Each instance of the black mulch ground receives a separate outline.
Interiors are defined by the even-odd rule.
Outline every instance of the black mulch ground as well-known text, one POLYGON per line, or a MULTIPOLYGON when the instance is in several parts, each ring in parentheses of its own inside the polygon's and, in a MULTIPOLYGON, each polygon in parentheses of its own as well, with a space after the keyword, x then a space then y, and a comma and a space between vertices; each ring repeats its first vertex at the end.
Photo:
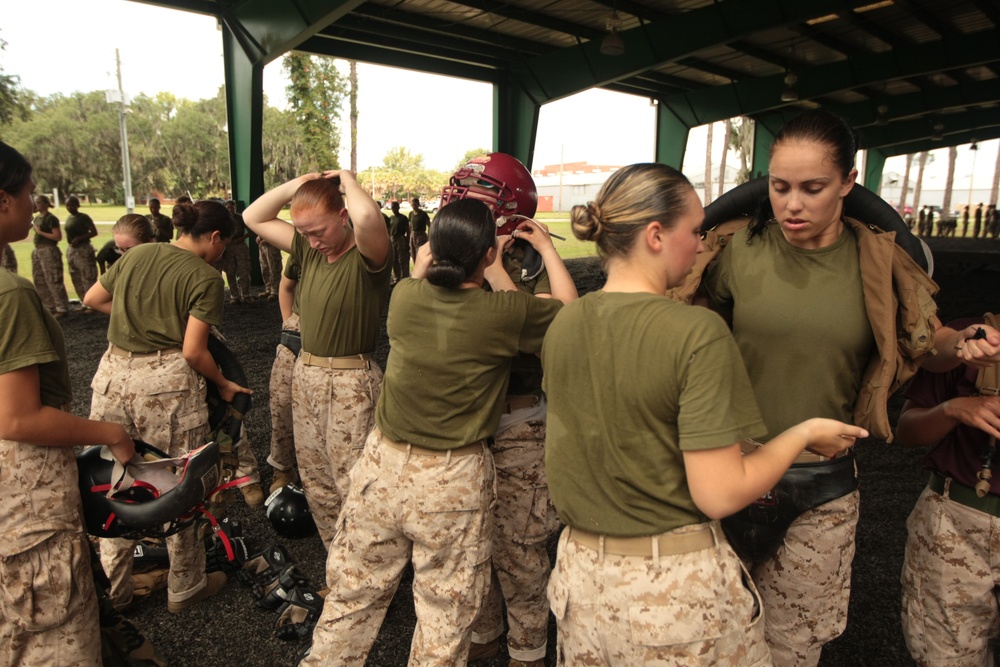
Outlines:
MULTIPOLYGON (((821 666, 911 666, 899 628, 900 573, 905 539, 905 518, 927 479, 920 466, 920 453, 874 441, 858 446, 859 465, 862 472, 862 501, 849 624, 845 634, 826 648, 821 666)), ((273 634, 274 613, 256 608, 250 591, 234 580, 217 597, 199 604, 178 617, 167 613, 165 591, 135 602, 129 614, 174 666, 244 665, 250 667, 293 665, 302 644, 279 641, 273 634)), ((259 303, 227 307, 223 332, 244 367, 254 392, 254 406, 247 419, 253 450, 260 464, 265 490, 271 480, 271 468, 265 464, 269 440, 268 379, 281 321, 276 303, 259 303)), ((947 246, 932 238, 938 261, 936 277, 942 288, 939 301, 943 321, 1000 307, 1000 258, 969 254, 967 250, 986 247, 963 239, 949 241, 947 246), (947 248, 962 252, 949 255, 947 248)), ((87 415, 90 396, 89 384, 106 344, 106 317, 75 314, 62 321, 70 354, 76 414, 87 415)), ((316 588, 323 586, 325 553, 318 539, 281 540, 272 532, 261 508, 249 510, 239 497, 228 513, 242 522, 249 541, 258 549, 275 542, 283 544, 316 588)), ((415 619, 408 576, 402 583, 367 663, 371 666, 405 666, 415 619)), ((569 268, 582 293, 601 287, 604 275, 595 259, 568 261, 569 268)), ((507 665, 503 648, 499 657, 478 663, 483 667, 507 665)), ((382 365, 389 349, 384 335, 377 354, 382 365)), ((552 625, 548 664, 554 665, 554 629, 552 625)), ((894 417, 902 401, 893 399, 894 417)))

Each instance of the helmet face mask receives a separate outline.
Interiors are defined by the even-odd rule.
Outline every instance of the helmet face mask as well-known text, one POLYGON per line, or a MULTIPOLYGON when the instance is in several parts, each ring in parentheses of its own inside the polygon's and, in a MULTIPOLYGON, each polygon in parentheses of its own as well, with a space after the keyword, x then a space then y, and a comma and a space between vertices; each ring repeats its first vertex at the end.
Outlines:
POLYGON ((492 211, 498 227, 497 233, 501 235, 510 234, 520 223, 521 217, 533 218, 537 208, 537 191, 532 177, 522 163, 512 156, 502 153, 491 153, 472 158, 453 175, 441 194, 441 206, 460 199, 475 199, 486 203, 492 211))

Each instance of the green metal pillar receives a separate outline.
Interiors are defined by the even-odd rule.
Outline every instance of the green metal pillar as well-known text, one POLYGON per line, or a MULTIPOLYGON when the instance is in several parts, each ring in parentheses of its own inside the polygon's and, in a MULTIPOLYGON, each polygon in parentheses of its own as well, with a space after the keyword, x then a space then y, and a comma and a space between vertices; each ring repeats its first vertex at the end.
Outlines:
POLYGON ((769 168, 770 147, 773 143, 775 135, 762 123, 756 121, 754 129, 754 136, 753 155, 750 178, 752 180, 757 177, 767 175, 769 168))
POLYGON ((505 83, 499 83, 493 85, 493 146, 494 150, 516 156, 530 171, 532 164, 540 107, 518 87, 505 83))
POLYGON ((668 165, 680 170, 682 167, 688 140, 690 129, 670 108, 663 104, 657 104, 655 144, 655 158, 656 162, 668 165))
MULTIPOLYGON (((262 144, 263 98, 263 62, 252 62, 227 25, 222 24, 225 67, 225 84, 227 100, 227 115, 232 195, 240 212, 264 192, 262 144)), ((250 237, 251 285, 263 284, 258 251, 250 237)))
POLYGON ((865 187, 875 193, 880 194, 881 183, 886 159, 886 155, 879 150, 873 149, 869 149, 867 152, 864 166, 863 183, 865 187))

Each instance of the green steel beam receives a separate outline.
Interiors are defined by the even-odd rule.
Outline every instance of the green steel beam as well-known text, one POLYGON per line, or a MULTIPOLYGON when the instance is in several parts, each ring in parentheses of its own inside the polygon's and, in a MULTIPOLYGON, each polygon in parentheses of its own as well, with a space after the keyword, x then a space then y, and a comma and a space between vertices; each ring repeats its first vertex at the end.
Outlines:
POLYGON ((655 161, 681 170, 684 159, 689 136, 690 128, 678 119, 676 115, 670 110, 661 105, 657 105, 656 116, 655 153, 655 161))
POLYGON ((512 155, 520 160, 530 171, 532 167, 540 107, 531 100, 518 87, 508 84, 498 83, 493 86, 493 150, 512 155))
POLYGON ((875 149, 867 150, 864 168, 864 179, 863 183, 866 188, 876 193, 880 193, 883 172, 886 160, 886 155, 879 150, 875 149))
MULTIPOLYGON (((861 5, 863 0, 743 0, 739 2, 713 3, 704 7, 620 32, 625 48, 625 55, 611 58, 600 53, 600 40, 595 39, 545 55, 528 59, 512 68, 512 73, 529 96, 538 104, 556 100, 593 87, 604 86, 696 53, 702 49, 729 42, 784 25, 798 23, 861 5)), ((685 126, 692 127, 708 121, 685 122, 685 126)))
MULTIPOLYGON (((885 81, 961 67, 968 67, 1000 61, 1000 43, 992 30, 966 36, 962 41, 941 41, 902 48, 861 58, 855 58, 818 66, 799 72, 796 88, 802 99, 810 99, 870 84, 879 84, 885 81)), ((780 99, 784 86, 784 73, 732 84, 703 88, 692 92, 673 95, 659 100, 672 109, 684 123, 691 127, 741 115, 756 114, 784 106, 780 99)))
POLYGON ((751 166, 751 179, 767 174, 769 170, 770 149, 776 135, 781 126, 775 128, 764 123, 757 121, 754 127, 754 137, 753 156, 751 166))
POLYGON ((974 141, 985 141, 1000 138, 1000 126, 988 128, 982 128, 975 130, 966 130, 944 135, 942 140, 921 139, 905 144, 899 144, 887 147, 881 151, 888 157, 911 154, 954 146, 968 144, 974 141))
MULTIPOLYGON (((232 196, 237 203, 237 210, 241 211, 264 192, 262 141, 263 109, 263 64, 252 62, 237 38, 226 24, 222 26, 225 69, 225 82, 232 196)), ((262 283, 258 252, 251 252, 252 283, 262 283)))
POLYGON ((362 0, 245 0, 232 8, 219 4, 218 11, 223 21, 238 37, 250 60, 265 65, 291 50, 316 33, 349 13, 364 1, 362 0))
POLYGON ((1000 113, 995 109, 981 109, 961 113, 945 114, 892 123, 884 126, 866 128, 862 136, 862 147, 884 149, 899 144, 906 144, 923 139, 930 139, 934 133, 946 135, 964 131, 974 132, 979 129, 985 129, 1000 126, 1000 113), (936 133, 934 125, 938 126, 936 133))

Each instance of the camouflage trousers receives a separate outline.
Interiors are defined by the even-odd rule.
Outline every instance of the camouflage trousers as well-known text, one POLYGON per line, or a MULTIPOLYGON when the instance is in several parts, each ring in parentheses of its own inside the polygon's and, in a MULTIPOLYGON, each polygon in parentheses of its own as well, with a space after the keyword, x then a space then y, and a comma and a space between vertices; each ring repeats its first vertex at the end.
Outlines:
POLYGON ((752 576, 764 602, 767 641, 776 667, 805 667, 817 665, 824 645, 842 634, 846 627, 852 566, 855 550, 855 534, 859 513, 859 492, 854 492, 804 513, 791 524, 783 544, 772 558, 753 566, 752 576))
POLYGON ((351 486, 327 560, 328 593, 321 618, 314 631, 311 653, 301 666, 363 665, 408 562, 412 562, 414 575, 412 588, 417 618, 408 665, 415 667, 466 665, 472 622, 487 586, 492 527, 491 510, 494 493, 493 460, 484 444, 478 452, 461 455, 424 455, 395 448, 384 443, 377 427, 368 438, 363 455, 351 472, 351 486))
POLYGON ((89 542, 83 532, 58 532, 41 543, 21 553, 0 558, 0 667, 56 666, 67 667, 100 667, 102 663, 98 603, 91 567, 89 542))
POLYGON ((269 244, 263 243, 259 246, 258 251, 263 281, 265 289, 269 295, 278 295, 279 291, 279 286, 282 273, 282 259, 281 250, 269 244))
MULTIPOLYGON (((129 434, 173 456, 181 456, 205 443, 209 436, 208 413, 205 401, 205 380, 188 365, 179 350, 170 350, 157 354, 121 356, 109 350, 103 356, 91 385, 93 391, 90 418, 122 424, 129 434)), ((205 572, 205 550, 192 526, 166 539, 170 562, 167 597, 174 601, 183 601, 197 594, 207 583, 205 572)), ((122 539, 102 539, 100 546, 102 564, 111 582, 111 599, 119 608, 132 600, 132 574, 134 541, 122 539)))
POLYGON ((35 247, 32 252, 32 271, 33 281, 43 305, 52 313, 67 313, 69 309, 68 297, 64 282, 62 254, 57 246, 50 246, 44 245, 35 247))
POLYGON ((18 271, 18 265, 16 255, 12 247, 8 244, 2 244, 0 247, 0 267, 16 274, 18 271))
POLYGON ((328 546, 333 538, 341 508, 350 486, 349 471, 361 455, 366 438, 374 426, 374 412, 381 389, 382 372, 375 364, 368 370, 337 370, 305 365, 298 359, 293 370, 292 391, 295 453, 303 489, 323 543, 328 546))
MULTIPOLYGON (((270 452, 267 462, 277 470, 284 471, 294 470, 296 466, 294 444, 292 394, 292 379, 296 356, 294 352, 284 345, 279 343, 271 371, 269 387, 269 404, 271 420, 271 431, 270 452)), ((283 330, 299 331, 299 316, 293 313, 282 325, 283 330)))
POLYGON ((66 257, 69 268, 71 279, 80 301, 97 280, 97 266, 95 252, 92 244, 88 242, 78 246, 69 246, 66 253, 66 257))
POLYGON ((409 277, 409 236, 400 236, 391 239, 393 253, 392 260, 392 273, 396 281, 409 277))
MULTIPOLYGON (((715 537, 714 546, 684 554, 641 557, 605 554, 570 539, 572 529, 567 528, 560 537, 557 559, 548 586, 548 595, 558 628, 558 665, 657 665, 673 667, 689 665, 744 666, 770 665, 758 595, 716 521, 709 525, 715 537)), ((698 524, 678 529, 672 533, 692 532, 703 528, 698 524)))
POLYGON ((238 465, 234 474, 235 478, 247 478, 246 481, 240 483, 237 488, 256 483, 260 484, 260 475, 256 458, 253 453, 250 443, 250 435, 245 423, 241 425, 240 438, 238 442, 234 444, 238 457, 238 465))
POLYGON ((249 249, 245 241, 238 241, 226 247, 222 257, 222 269, 226 275, 230 291, 230 298, 232 302, 240 302, 252 299, 251 286, 249 249))
POLYGON ((907 521, 908 534, 902 577, 902 626, 908 649, 917 665, 943 667, 992 666, 994 661, 989 642, 1000 634, 997 582, 1000 574, 1000 519, 984 512, 956 503, 929 489, 924 489, 907 521))
POLYGON ((544 404, 505 415, 491 449, 496 470, 497 501, 493 512, 495 528, 492 555, 493 572, 488 594, 473 626, 472 640, 476 643, 488 643, 503 633, 503 605, 506 604, 508 626, 507 645, 510 658, 526 662, 543 659, 546 652, 549 613, 546 588, 551 567, 545 542, 560 528, 558 517, 549 497, 545 472, 545 409, 544 404), (535 417, 526 421, 518 417, 526 414, 535 417))

